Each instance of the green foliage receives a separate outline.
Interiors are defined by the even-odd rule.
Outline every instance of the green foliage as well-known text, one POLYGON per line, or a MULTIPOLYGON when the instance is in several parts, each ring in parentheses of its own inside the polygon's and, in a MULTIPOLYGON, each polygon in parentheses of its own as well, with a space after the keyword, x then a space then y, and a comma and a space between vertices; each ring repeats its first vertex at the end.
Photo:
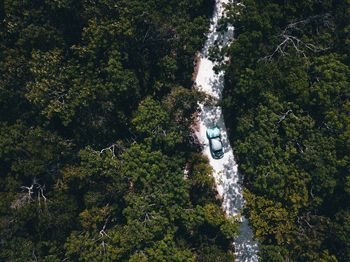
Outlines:
POLYGON ((328 244, 331 248, 330 249, 337 257, 341 258, 345 261, 349 259, 350 257, 350 242, 349 238, 350 232, 350 214, 348 210, 343 210, 338 212, 335 216, 331 226, 331 233, 328 239, 328 244))
MULTIPOLYGON (((241 5, 227 4, 228 16, 222 21, 223 29, 231 22, 236 28, 236 40, 225 50, 232 59, 231 64, 223 66, 226 71, 225 93, 224 100, 226 124, 231 128, 233 142, 241 171, 245 177, 247 203, 245 211, 261 244, 260 254, 263 261, 347 261, 347 219, 346 212, 349 208, 348 157, 350 150, 348 140, 349 126, 349 65, 348 52, 344 48, 347 44, 347 29, 349 25, 347 1, 266 1, 244 0, 241 5), (340 241, 332 243, 331 237, 340 241)), ((221 56, 214 53, 217 60, 221 56)))
POLYGON ((149 97, 144 100, 139 106, 137 113, 132 122, 135 127, 137 132, 146 136, 150 136, 154 134, 156 130, 160 129, 161 130, 165 130, 166 126, 169 121, 169 117, 167 113, 161 106, 158 102, 153 99, 149 97))
POLYGON ((293 227, 294 214, 290 214, 286 209, 282 207, 282 204, 262 197, 257 197, 247 191, 245 193, 245 199, 247 200, 247 204, 246 209, 250 211, 248 216, 251 223, 256 230, 255 234, 260 240, 270 239, 277 242, 279 244, 286 242, 285 237, 290 234, 293 227))
POLYGON ((66 0, 51 0, 33 1, 5 0, 0 3, 0 213, 0 261, 196 261, 198 257, 211 257, 210 249, 226 260, 232 258, 232 242, 237 230, 235 222, 227 219, 219 207, 221 203, 214 198, 216 194, 207 161, 197 154, 199 148, 190 138, 190 128, 202 94, 190 90, 195 52, 201 49, 204 42, 214 1, 210 0, 161 0, 80 1, 66 0), (185 176, 184 171, 188 166, 190 171, 185 176))
POLYGON ((188 129, 193 122, 195 117, 195 115, 198 111, 198 101, 204 100, 205 95, 201 93, 194 90, 189 90, 182 87, 176 87, 172 89, 170 95, 166 96, 163 102, 164 106, 169 114, 170 117, 175 120, 176 124, 181 126, 184 130, 188 130, 188 129))

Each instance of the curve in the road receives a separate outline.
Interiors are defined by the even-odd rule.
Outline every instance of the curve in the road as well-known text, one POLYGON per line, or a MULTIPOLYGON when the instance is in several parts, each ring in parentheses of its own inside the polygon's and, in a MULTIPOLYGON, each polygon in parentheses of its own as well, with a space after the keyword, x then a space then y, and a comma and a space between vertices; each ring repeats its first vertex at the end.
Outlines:
MULTIPOLYGON (((196 135, 201 143, 204 144, 203 153, 209 157, 210 164, 213 168, 213 173, 216 183, 218 192, 223 200, 223 208, 228 216, 235 216, 241 213, 244 203, 242 188, 242 177, 238 174, 238 169, 228 137, 221 108, 217 106, 208 106, 200 103, 201 111, 198 117, 199 124, 199 129, 196 135), (206 129, 214 124, 216 124, 221 128, 222 139, 225 151, 224 157, 220 160, 216 160, 211 157, 206 135, 206 129)), ((206 92, 220 101, 224 83, 224 73, 215 74, 214 69, 215 63, 208 59, 209 48, 219 41, 222 46, 233 39, 233 28, 231 28, 224 34, 217 32, 216 30, 219 20, 223 14, 223 4, 229 0, 217 0, 216 3, 207 40, 203 49, 200 55, 200 63, 195 81, 200 91, 206 92)), ((258 244, 253 238, 253 233, 246 218, 241 217, 240 230, 239 236, 235 238, 234 243, 237 261, 248 262, 258 261, 258 244)))

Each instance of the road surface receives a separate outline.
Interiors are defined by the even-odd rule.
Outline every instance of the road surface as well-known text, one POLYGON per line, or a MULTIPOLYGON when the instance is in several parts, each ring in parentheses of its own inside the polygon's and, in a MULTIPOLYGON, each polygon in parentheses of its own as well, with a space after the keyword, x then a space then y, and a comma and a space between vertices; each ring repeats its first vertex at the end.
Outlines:
MULTIPOLYGON (((198 117, 198 121, 199 129, 196 134, 199 140, 204 146, 203 152, 210 160, 210 164, 213 168, 213 173, 216 183, 218 192, 223 200, 223 208, 228 216, 235 216, 241 213, 244 202, 242 191, 242 177, 238 174, 238 169, 228 137, 221 108, 216 106, 205 106, 200 103, 201 111, 198 117), (225 154, 222 159, 216 160, 211 157, 206 134, 206 129, 214 124, 216 124, 220 127, 221 131, 225 154)), ((228 2, 228 0, 217 0, 208 37, 204 47, 200 54, 200 61, 197 74, 195 81, 199 89, 207 93, 220 100, 223 89, 224 83, 223 79, 224 73, 215 74, 213 68, 215 64, 207 58, 209 48, 213 45, 215 41, 219 41, 221 46, 226 44, 233 39, 233 27, 230 27, 228 31, 223 35, 216 31, 218 21, 223 13, 223 8, 222 4, 228 2)), ((253 240, 253 233, 247 220, 241 216, 240 231, 239 236, 235 238, 234 243, 236 255, 236 261, 243 262, 253 262, 258 261, 258 243, 253 240)))

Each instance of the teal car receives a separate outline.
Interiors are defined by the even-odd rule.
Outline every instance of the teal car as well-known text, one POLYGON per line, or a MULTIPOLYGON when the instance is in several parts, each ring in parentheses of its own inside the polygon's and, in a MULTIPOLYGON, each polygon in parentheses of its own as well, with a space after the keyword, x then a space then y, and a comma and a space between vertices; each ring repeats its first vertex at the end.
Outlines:
POLYGON ((214 159, 221 159, 224 155, 223 145, 221 139, 221 135, 219 127, 216 125, 212 127, 207 129, 206 134, 209 141, 210 150, 211 154, 214 159))

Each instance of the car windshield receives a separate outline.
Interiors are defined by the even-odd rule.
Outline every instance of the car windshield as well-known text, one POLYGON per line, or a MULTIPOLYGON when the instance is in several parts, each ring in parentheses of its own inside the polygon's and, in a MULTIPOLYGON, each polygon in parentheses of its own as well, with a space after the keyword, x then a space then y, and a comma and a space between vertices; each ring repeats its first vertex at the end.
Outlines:
POLYGON ((220 140, 220 138, 215 138, 213 139, 212 140, 212 148, 214 151, 218 151, 222 150, 222 144, 220 140))
POLYGON ((221 136, 220 135, 220 129, 218 127, 214 127, 212 128, 208 128, 207 131, 207 135, 209 138, 213 138, 221 136))

